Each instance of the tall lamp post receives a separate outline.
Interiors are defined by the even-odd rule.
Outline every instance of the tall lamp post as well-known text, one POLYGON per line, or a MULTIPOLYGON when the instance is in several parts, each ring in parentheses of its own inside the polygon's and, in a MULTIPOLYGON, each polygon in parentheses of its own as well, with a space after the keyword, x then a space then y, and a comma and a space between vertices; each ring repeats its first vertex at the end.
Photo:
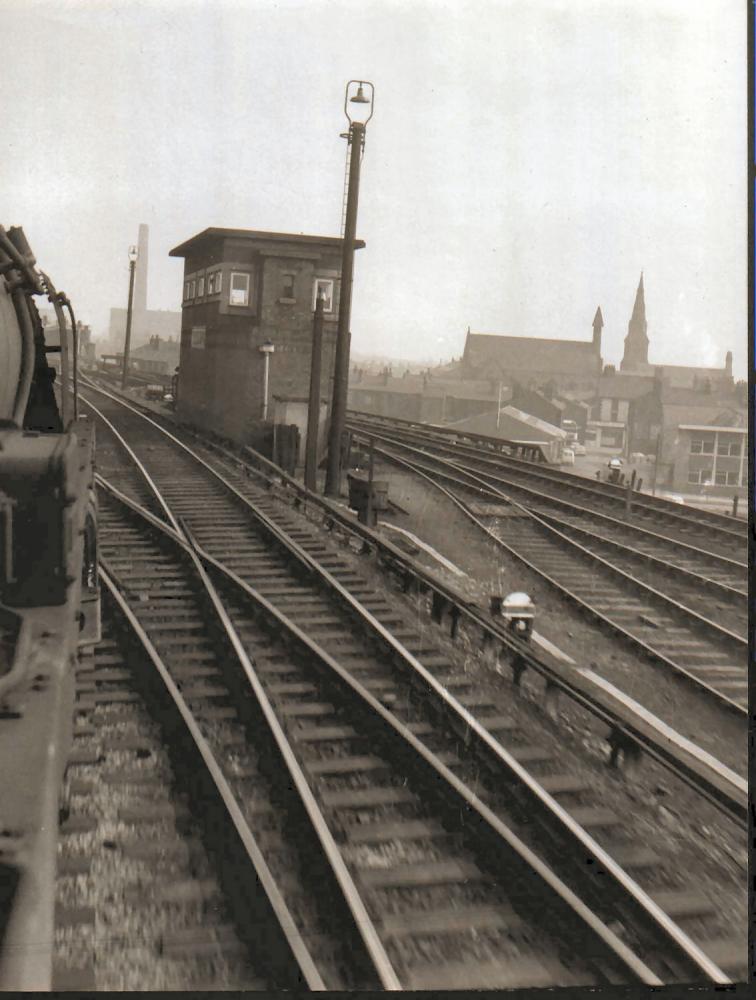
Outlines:
POLYGON ((138 248, 133 245, 129 247, 128 254, 130 273, 125 338, 121 384, 121 390, 126 389, 130 346, 132 317, 133 297, 135 274, 135 268, 138 255, 138 248))
POLYGON ((273 343, 268 339, 259 347, 259 351, 263 354, 264 364, 263 395, 262 420, 267 422, 268 416, 269 377, 269 368, 270 356, 275 350, 273 343))
POLYGON ((345 134, 350 152, 347 204, 342 251, 341 286, 334 370, 333 391, 325 489, 325 494, 339 496, 341 481, 341 454, 346 415, 350 346, 350 324, 354 255, 361 161, 365 140, 366 126, 373 114, 374 94, 373 84, 367 81, 349 80, 345 90, 344 112, 349 122, 349 131, 345 134), (365 88, 369 88, 369 96, 365 96, 365 88))

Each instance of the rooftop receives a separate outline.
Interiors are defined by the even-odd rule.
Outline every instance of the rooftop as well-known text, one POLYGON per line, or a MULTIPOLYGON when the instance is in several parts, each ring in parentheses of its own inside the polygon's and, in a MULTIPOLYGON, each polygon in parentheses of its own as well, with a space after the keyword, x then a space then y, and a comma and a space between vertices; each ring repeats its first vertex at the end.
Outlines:
MULTIPOLYGON (((302 234, 296 234, 240 229, 210 227, 197 234, 168 252, 171 257, 183 257, 191 250, 195 250, 203 243, 213 239, 224 239, 228 238, 264 242, 285 242, 330 247, 342 247, 343 239, 339 237, 331 237, 302 234)), ((363 240, 355 240, 355 249, 364 248, 365 244, 363 240)))
POLYGON ((467 333, 463 359, 467 367, 483 367, 489 369, 494 377, 498 372, 537 371, 548 371, 564 375, 584 375, 594 369, 600 370, 600 357, 593 342, 490 334, 467 333))

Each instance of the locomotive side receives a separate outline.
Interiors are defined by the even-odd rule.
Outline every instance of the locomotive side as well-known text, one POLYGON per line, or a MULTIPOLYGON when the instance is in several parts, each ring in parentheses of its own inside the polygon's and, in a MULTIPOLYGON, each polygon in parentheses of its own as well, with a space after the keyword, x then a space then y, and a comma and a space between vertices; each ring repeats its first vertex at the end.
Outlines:
POLYGON ((99 594, 97 580, 97 518, 94 485, 94 434, 92 425, 76 411, 76 326, 71 304, 38 269, 21 227, 0 228, 0 990, 49 990, 51 986, 57 836, 61 810, 60 789, 73 731, 74 676, 78 646, 95 642, 99 636, 99 594), (48 345, 34 299, 44 295, 56 310, 60 344, 48 345))

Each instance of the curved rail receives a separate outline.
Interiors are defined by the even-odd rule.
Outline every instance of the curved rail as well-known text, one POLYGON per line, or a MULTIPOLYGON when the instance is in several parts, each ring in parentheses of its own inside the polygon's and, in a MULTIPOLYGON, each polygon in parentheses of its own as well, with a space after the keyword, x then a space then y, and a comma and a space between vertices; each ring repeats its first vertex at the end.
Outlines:
MULTIPOLYGON (((242 448, 243 456, 217 441, 182 427, 184 432, 220 456, 260 478, 267 487, 283 488, 282 496, 311 516, 322 517, 326 526, 338 531, 365 553, 373 553, 387 566, 400 574, 405 590, 413 586, 437 596, 441 606, 450 609, 480 636, 484 645, 495 645, 543 678, 547 689, 558 691, 608 726, 610 745, 620 745, 648 755, 739 824, 748 822, 747 785, 738 775, 654 716, 622 692, 584 670, 567 670, 561 662, 544 651, 536 655, 531 647, 519 641, 496 620, 484 615, 463 596, 376 531, 359 523, 341 507, 328 499, 312 493, 268 459, 248 447, 242 448)), ((90 387, 118 402, 118 397, 91 382, 90 387)))
MULTIPOLYGON (((282 970, 288 961, 292 970, 298 970, 298 976, 290 975, 288 980, 293 987, 299 980, 312 990, 325 990, 326 987, 259 846, 243 814, 243 809, 233 793, 221 767, 172 676, 120 589, 106 564, 101 562, 100 577, 156 671, 202 760, 228 816, 243 846, 250 865, 267 900, 272 916, 280 931, 280 945, 283 955, 276 957, 276 966, 282 970)), ((212 584, 205 578, 206 589, 211 598, 217 597, 212 584)))
MULTIPOLYGON (((702 972, 720 982, 727 979, 687 937, 585 832, 569 816, 537 783, 501 746, 453 696, 428 673, 417 660, 332 577, 277 527, 271 523, 269 518, 244 497, 215 470, 196 455, 194 461, 200 461, 213 475, 227 486, 254 514, 259 523, 280 543, 296 555, 298 561, 308 563, 311 571, 319 574, 363 620, 369 623, 374 633, 397 654, 454 714, 464 722, 468 731, 496 755, 498 762, 518 777, 520 781, 570 832, 581 841, 581 847, 596 855, 612 876, 646 913, 686 955, 702 972)), ((464 788, 457 787, 457 792, 463 794, 469 807, 473 807, 490 825, 495 816, 486 814, 464 788)), ((459 780, 439 762, 433 768, 452 785, 459 780)), ((388 721, 391 714, 373 698, 372 707, 388 721)), ((149 418, 144 418, 178 443, 184 451, 189 451, 185 445, 149 418)), ((346 674, 341 678, 354 688, 356 682, 346 674)), ((391 723, 398 733, 403 725, 394 719, 391 723)), ((305 641, 312 647, 312 641, 302 636, 305 641)), ((414 749, 425 752, 421 744, 414 749)), ((216 569, 222 565, 216 562, 216 569)), ((141 417, 145 416, 135 411, 141 417)))
MULTIPOLYGON (((494 449, 500 450, 501 442, 493 438, 485 441, 487 447, 481 448, 447 440, 448 438, 475 437, 449 428, 436 427, 390 418, 376 418, 363 412, 347 418, 347 422, 364 433, 375 433, 375 425, 415 437, 421 443, 432 444, 451 451, 458 456, 462 454, 503 471, 517 471, 529 478, 562 484, 600 500, 621 504, 625 501, 626 487, 603 482, 594 482, 573 473, 546 467, 541 463, 533 463, 501 453, 496 457, 494 449)), ((740 544, 744 543, 746 523, 712 512, 699 509, 683 508, 663 498, 633 492, 633 505, 651 515, 657 514, 680 526, 688 527, 704 525, 719 532, 722 537, 740 544)))
MULTIPOLYGON (((450 480, 456 484, 507 503, 541 526, 548 534, 558 537, 560 542, 578 551, 613 574, 628 582, 632 587, 650 595, 709 629, 747 648, 748 641, 689 609, 610 563, 536 515, 533 511, 516 502, 506 494, 483 483, 477 484, 457 479, 455 475, 435 470, 431 473, 417 464, 384 449, 375 448, 376 453, 426 479, 429 484, 443 493, 498 546, 527 566, 572 601, 651 657, 664 663, 728 708, 740 714, 747 714, 747 707, 735 701, 665 654, 631 633, 591 604, 587 602, 505 542, 481 521, 460 498, 435 481, 434 476, 450 480)), ((457 473, 461 473, 469 479, 475 480, 474 475, 458 468, 451 463, 446 463, 457 473)))

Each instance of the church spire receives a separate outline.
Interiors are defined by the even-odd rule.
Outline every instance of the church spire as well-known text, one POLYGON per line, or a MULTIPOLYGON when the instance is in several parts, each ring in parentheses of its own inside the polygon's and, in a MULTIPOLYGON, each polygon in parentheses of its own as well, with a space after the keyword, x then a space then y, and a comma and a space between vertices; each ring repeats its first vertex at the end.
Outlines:
POLYGON ((592 324, 593 328, 593 335, 592 342, 596 352, 600 354, 601 346, 601 332, 604 324, 600 306, 599 306, 596 311, 592 324))
POLYGON ((628 326, 628 333, 625 339, 624 355, 621 364, 621 370, 641 370, 648 365, 648 348, 647 325, 645 307, 643 272, 641 272, 640 279, 630 320, 628 326))

